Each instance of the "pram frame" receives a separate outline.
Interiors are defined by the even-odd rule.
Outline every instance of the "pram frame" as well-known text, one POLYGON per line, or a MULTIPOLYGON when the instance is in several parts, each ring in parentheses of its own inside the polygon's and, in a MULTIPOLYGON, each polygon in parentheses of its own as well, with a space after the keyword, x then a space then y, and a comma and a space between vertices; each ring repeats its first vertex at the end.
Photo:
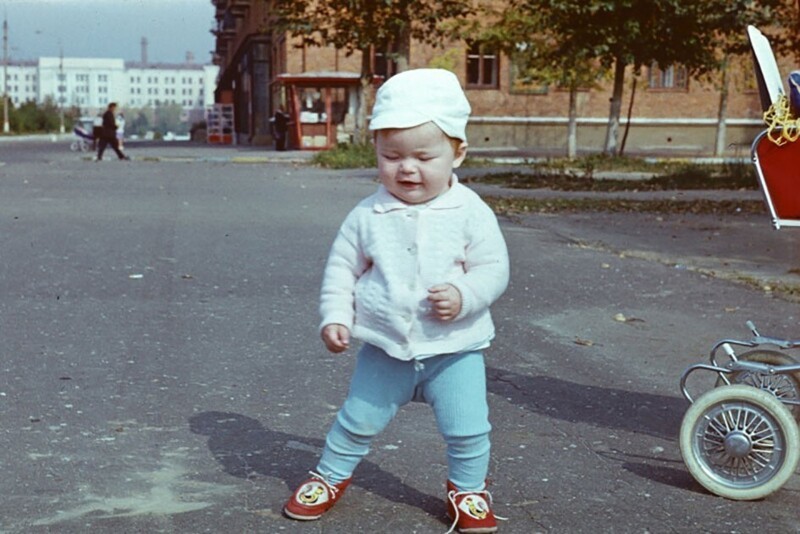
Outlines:
MULTIPOLYGON (((773 189, 770 184, 770 180, 765 173, 759 153, 759 149, 762 143, 772 143, 768 136, 769 131, 763 130, 755 139, 751 147, 751 159, 757 173, 758 182, 764 199, 767 205, 771 219, 773 227, 778 230, 784 227, 793 227, 800 228, 800 218, 783 217, 779 212, 773 197, 773 189)), ((794 150, 798 153, 797 162, 797 166, 787 172, 794 170, 796 175, 800 170, 800 150, 794 150)), ((798 175, 797 190, 797 195, 800 196, 800 175, 798 175)))
MULTIPOLYGON (((782 487, 793 474, 800 460, 800 431, 796 419, 800 420, 800 363, 787 352, 800 348, 800 341, 760 335, 752 322, 746 323, 753 336, 750 340, 724 339, 717 342, 710 352, 710 363, 699 363, 686 368, 680 379, 680 391, 691 405, 682 420, 679 438, 680 451, 685 464, 693 478, 710 492, 729 499, 740 500, 762 499, 782 487), (687 389, 687 378, 696 371, 708 371, 718 375, 715 387, 694 399, 687 389), (717 354, 721 349, 730 360, 726 363, 718 363, 717 354), (737 355, 733 347, 747 347, 753 350, 737 355), (763 350, 764 344, 780 350, 763 350)), ((762 131, 751 144, 751 157, 774 228, 800 227, 800 141, 778 144, 771 140, 782 133, 780 129, 762 131)), ((752 25, 746 28, 751 45, 762 106, 765 112, 785 93, 776 61, 766 37, 752 25)))

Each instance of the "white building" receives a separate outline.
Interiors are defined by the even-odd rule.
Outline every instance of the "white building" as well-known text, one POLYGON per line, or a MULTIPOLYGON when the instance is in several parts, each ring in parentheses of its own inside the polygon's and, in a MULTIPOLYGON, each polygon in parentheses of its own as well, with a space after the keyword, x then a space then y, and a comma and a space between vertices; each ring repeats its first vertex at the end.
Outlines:
POLYGON ((6 90, 13 105, 17 106, 29 100, 37 100, 38 96, 38 70, 36 62, 31 61, 29 62, 22 62, 10 63, 6 66, 0 67, 0 88, 2 88, 5 82, 6 90))
POLYGON ((65 107, 79 107, 84 115, 92 115, 106 108, 109 102, 116 102, 123 108, 157 107, 162 105, 179 104, 188 114, 193 110, 201 110, 214 103, 214 93, 219 67, 214 65, 144 63, 102 58, 41 57, 37 62, 12 62, 0 69, 0 87, 5 86, 12 103, 16 106, 30 100, 40 103, 49 98, 65 107))

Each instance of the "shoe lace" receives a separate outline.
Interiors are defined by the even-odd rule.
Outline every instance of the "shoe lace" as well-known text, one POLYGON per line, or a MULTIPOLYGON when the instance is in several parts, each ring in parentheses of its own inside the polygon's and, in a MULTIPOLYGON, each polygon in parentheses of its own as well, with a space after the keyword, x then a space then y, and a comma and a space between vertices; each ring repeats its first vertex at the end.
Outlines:
POLYGON ((308 471, 311 477, 318 480, 323 483, 331 494, 333 500, 335 500, 340 489, 334 485, 329 483, 325 478, 325 477, 314 471, 308 471))
MULTIPOLYGON (((451 534, 457 526, 460 516, 460 511, 456 503, 457 498, 463 495, 472 494, 478 494, 485 495, 487 501, 491 507, 493 503, 492 495, 488 490, 478 491, 459 491, 459 492, 451 490, 448 494, 448 498, 454 510, 454 515, 453 522, 448 531, 444 534, 451 534)), ((506 521, 507 518, 494 514, 494 519, 501 521, 506 521)))

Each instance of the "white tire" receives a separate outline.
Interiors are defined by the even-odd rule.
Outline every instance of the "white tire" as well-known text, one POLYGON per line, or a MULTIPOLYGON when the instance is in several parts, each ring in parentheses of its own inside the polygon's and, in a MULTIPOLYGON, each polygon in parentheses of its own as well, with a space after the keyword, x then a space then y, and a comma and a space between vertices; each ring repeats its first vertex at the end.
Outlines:
POLYGON ((712 389, 697 399, 683 417, 680 432, 680 449, 684 462, 695 480, 712 493, 732 500, 753 500, 763 498, 777 490, 792 476, 800 458, 800 432, 790 410, 770 393, 747 385, 732 385, 712 389))

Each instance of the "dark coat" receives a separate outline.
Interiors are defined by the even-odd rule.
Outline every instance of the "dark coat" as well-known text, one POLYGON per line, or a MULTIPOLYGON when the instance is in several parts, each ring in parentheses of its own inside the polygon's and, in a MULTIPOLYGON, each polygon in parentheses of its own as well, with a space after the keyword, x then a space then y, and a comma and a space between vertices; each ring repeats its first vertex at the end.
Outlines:
POLYGON ((102 119, 102 136, 107 139, 116 139, 116 133, 117 127, 115 117, 111 110, 107 110, 103 115, 102 119))

